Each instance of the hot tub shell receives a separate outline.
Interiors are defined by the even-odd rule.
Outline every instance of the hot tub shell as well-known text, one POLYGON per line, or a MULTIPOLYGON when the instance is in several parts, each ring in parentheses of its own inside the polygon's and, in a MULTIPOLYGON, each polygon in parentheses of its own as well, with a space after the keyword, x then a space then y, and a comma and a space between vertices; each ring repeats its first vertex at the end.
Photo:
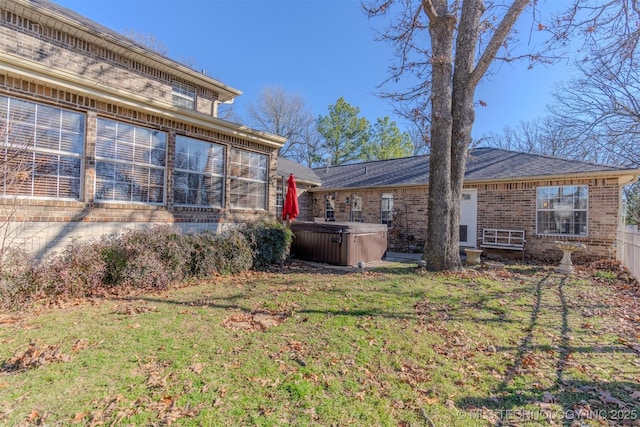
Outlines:
POLYGON ((366 263, 381 260, 387 249, 387 225, 355 222, 296 222, 290 223, 294 238, 291 249, 291 253, 295 258, 337 265, 355 266, 361 261, 366 263))

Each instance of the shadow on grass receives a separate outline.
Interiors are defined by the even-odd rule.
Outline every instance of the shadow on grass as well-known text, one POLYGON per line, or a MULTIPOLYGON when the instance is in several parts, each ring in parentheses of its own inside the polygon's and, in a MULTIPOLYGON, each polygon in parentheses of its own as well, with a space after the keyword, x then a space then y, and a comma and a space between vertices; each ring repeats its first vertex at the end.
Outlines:
POLYGON ((565 371, 571 367, 572 353, 593 354, 608 354, 635 353, 624 346, 590 346, 578 347, 572 346, 569 323, 569 305, 565 289, 567 277, 562 277, 556 286, 546 286, 552 274, 548 273, 537 282, 535 289, 535 299, 526 333, 518 347, 502 347, 496 351, 516 351, 513 363, 507 367, 501 381, 489 394, 487 398, 465 397, 459 398, 456 404, 460 409, 470 412, 476 418, 486 419, 495 424, 508 425, 529 422, 570 426, 578 419, 587 420, 594 420, 600 424, 611 425, 629 425, 640 418, 640 408, 638 404, 640 393, 640 384, 629 381, 612 381, 566 380, 565 371), (534 332, 539 323, 543 297, 544 286, 550 291, 555 291, 560 302, 559 312, 561 319, 559 348, 554 380, 552 386, 523 388, 516 380, 519 376, 531 374, 535 367, 532 356, 536 350, 547 351, 551 346, 534 346, 534 332))

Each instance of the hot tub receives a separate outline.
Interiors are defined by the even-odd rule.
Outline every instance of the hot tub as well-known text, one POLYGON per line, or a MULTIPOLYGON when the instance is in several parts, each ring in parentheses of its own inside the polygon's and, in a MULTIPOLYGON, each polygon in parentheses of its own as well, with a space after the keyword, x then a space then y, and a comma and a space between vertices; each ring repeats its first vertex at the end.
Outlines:
POLYGON ((387 249, 387 225, 355 222, 296 222, 291 222, 291 229, 294 235, 291 251, 292 256, 299 259, 320 262, 337 265, 355 266, 361 261, 366 263, 381 260, 387 249))

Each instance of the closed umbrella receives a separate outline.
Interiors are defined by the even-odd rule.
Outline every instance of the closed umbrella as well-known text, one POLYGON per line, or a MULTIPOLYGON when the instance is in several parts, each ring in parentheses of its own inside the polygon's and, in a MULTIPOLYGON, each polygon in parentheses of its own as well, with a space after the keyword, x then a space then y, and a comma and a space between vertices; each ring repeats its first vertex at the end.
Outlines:
POLYGON ((282 219, 288 222, 295 219, 299 213, 299 208, 298 204, 296 184, 294 175, 290 174, 287 184, 287 189, 285 202, 283 208, 282 215, 282 219))

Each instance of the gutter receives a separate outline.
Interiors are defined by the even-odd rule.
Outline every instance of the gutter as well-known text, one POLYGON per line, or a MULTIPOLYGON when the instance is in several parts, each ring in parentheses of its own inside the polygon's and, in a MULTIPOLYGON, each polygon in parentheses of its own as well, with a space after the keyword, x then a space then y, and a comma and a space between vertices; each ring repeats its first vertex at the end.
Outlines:
MULTIPOLYGON (((4 8, 32 20, 62 31, 66 32, 100 46, 107 47, 117 53, 176 76, 198 81, 202 86, 207 87, 219 93, 219 100, 223 102, 228 101, 242 94, 240 90, 228 86, 180 63, 157 53, 150 49, 131 40, 111 29, 82 16, 87 22, 94 26, 82 25, 82 22, 76 20, 47 6, 48 1, 33 2, 22 0, 15 0, 11 1, 1 0, 0 5, 4 8), (104 31, 100 31, 103 27, 104 31)), ((71 12, 79 17, 74 11, 53 3, 55 7, 71 12)))
POLYGON ((82 93, 110 103, 128 107, 151 114, 160 115, 184 122, 244 139, 274 148, 280 148, 287 142, 286 138, 254 130, 242 125, 232 123, 191 110, 180 109, 170 104, 116 88, 66 71, 50 68, 38 63, 5 52, 0 59, 0 70, 16 77, 44 82, 53 87, 62 88, 71 92, 82 93))
MULTIPOLYGON (((622 169, 615 171, 604 171, 585 173, 580 173, 557 175, 559 174, 524 177, 510 177, 479 180, 463 180, 463 186, 488 184, 511 183, 515 181, 520 182, 536 182, 550 180, 584 179, 611 178, 618 178, 619 185, 629 185, 640 181, 640 169, 622 169)), ((316 187, 308 191, 312 192, 343 191, 384 189, 407 188, 415 188, 428 187, 429 183, 420 183, 418 184, 401 184, 379 185, 352 187, 316 187)))

